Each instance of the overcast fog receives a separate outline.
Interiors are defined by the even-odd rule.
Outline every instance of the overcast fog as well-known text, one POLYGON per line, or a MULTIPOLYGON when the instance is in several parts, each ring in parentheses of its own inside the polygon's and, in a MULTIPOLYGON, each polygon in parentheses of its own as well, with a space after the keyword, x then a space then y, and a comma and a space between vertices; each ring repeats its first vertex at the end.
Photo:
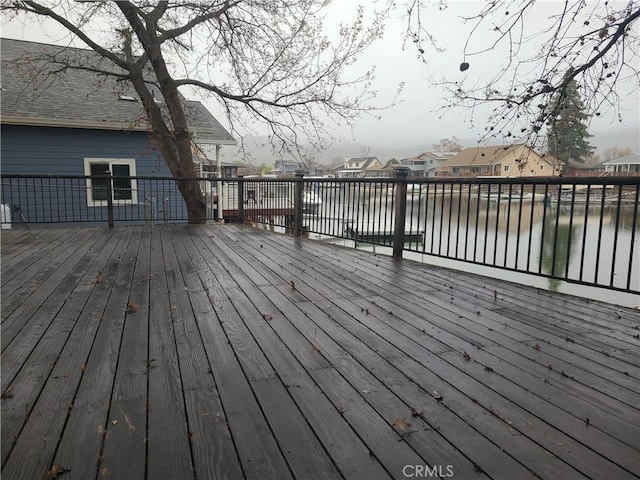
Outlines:
MULTIPOLYGON (((351 128, 345 126, 334 129, 334 147, 316 157, 324 163, 345 155, 355 157, 365 152, 384 160, 394 157, 400 158, 417 154, 421 150, 428 150, 441 138, 459 137, 465 147, 475 145, 485 132, 487 110, 477 109, 473 114, 466 108, 442 113, 445 93, 442 88, 432 85, 432 81, 442 79, 453 80, 465 78, 481 81, 493 76, 504 67, 507 51, 499 48, 485 54, 464 58, 463 51, 471 26, 463 23, 460 17, 478 12, 484 2, 450 2, 443 12, 434 6, 422 18, 442 52, 431 49, 426 51, 428 63, 424 65, 419 59, 417 49, 411 44, 404 45, 405 20, 397 16, 388 22, 384 39, 377 42, 360 60, 356 68, 364 71, 376 65, 375 88, 378 92, 378 106, 391 103, 400 83, 404 82, 402 94, 395 106, 373 113, 381 119, 365 116, 351 128), (459 67, 462 60, 468 61, 471 68, 466 72, 460 72, 459 67)), ((622 123, 614 109, 603 110, 600 118, 593 118, 590 125, 591 142, 600 154, 607 147, 631 147, 637 154, 640 150, 638 137, 640 117, 637 79, 623 81, 619 86, 622 123)), ((69 36, 56 26, 47 26, 46 32, 34 25, 24 26, 17 21, 2 23, 2 36, 47 43, 69 44, 69 36)), ((538 1, 534 15, 528 16, 527 31, 534 32, 548 24, 550 15, 562 8, 563 2, 538 1)), ((347 22, 354 17, 354 11, 345 7, 346 2, 333 2, 326 24, 327 29, 337 29, 340 21, 347 22)), ((481 50, 492 42, 494 33, 487 27, 475 33, 472 46, 481 50)), ((266 149, 255 148, 253 162, 271 164, 273 160, 266 149)), ((206 100, 206 105, 225 126, 226 120, 220 107, 213 100, 206 100)), ((538 46, 533 40, 519 53, 523 57, 538 46)), ((226 147, 224 157, 229 160, 235 159, 231 148, 226 147)), ((490 139, 481 144, 500 144, 502 139, 490 139)), ((640 61, 637 57, 633 60, 637 65, 640 61)))

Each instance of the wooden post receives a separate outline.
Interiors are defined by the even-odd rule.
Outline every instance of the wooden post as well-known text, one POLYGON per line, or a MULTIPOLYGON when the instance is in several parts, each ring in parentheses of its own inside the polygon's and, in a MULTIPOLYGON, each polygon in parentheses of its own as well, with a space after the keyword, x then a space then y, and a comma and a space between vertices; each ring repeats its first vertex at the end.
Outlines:
POLYGON ((108 227, 113 229, 114 225, 114 214, 113 207, 112 184, 112 178, 111 173, 108 169, 105 175, 106 179, 107 197, 107 213, 108 227))
MULTIPOLYGON (((238 221, 243 224, 244 220, 244 184, 243 175, 238 175, 238 200, 237 198, 238 206, 238 221)), ((218 194, 218 201, 221 202, 221 191, 218 194)))
POLYGON ((303 225, 303 215, 302 217, 303 209, 303 202, 304 172, 300 170, 296 170, 295 175, 294 207, 294 236, 298 237, 302 235, 303 225))
POLYGON ((402 258, 404 247, 405 222, 407 203, 407 180, 409 168, 405 166, 400 166, 395 168, 394 173, 396 180, 395 210, 394 221, 393 252, 393 258, 402 258))

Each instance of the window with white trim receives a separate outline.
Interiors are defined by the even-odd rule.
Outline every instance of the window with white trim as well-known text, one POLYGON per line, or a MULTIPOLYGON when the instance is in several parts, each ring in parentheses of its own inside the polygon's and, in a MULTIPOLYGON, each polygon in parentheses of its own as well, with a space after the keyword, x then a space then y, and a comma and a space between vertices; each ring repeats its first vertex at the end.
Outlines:
MULTIPOLYGON (((112 200, 114 205, 123 204, 133 204, 137 203, 137 185, 135 179, 127 178, 116 178, 119 177, 129 177, 136 176, 135 159, 105 158, 84 158, 84 167, 85 175, 94 177, 110 173, 113 178, 111 181, 111 192, 112 200)), ((95 178, 90 178, 86 180, 87 190, 87 202, 88 206, 93 207, 106 206, 107 202, 108 188, 107 179, 95 178)))
POLYGON ((505 172, 510 170, 510 166, 508 165, 504 165, 504 170, 505 172))

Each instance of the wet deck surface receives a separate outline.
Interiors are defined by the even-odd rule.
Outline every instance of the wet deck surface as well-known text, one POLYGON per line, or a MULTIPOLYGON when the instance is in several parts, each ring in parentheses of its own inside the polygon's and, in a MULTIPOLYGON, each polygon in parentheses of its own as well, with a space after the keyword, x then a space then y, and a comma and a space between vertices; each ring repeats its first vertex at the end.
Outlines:
POLYGON ((546 292, 486 278, 235 225, 26 230, 2 231, 2 477, 7 479, 76 478, 151 479, 424 478, 488 479, 640 479, 640 311, 546 292))

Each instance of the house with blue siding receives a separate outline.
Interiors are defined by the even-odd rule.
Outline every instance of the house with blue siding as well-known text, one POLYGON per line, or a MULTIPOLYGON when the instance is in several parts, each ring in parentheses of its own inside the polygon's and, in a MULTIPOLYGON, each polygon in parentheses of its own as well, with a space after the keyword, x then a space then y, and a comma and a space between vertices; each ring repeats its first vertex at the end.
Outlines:
MULTIPOLYGON (((134 89, 125 82, 80 69, 62 69, 52 61, 61 55, 101 62, 94 51, 2 38, 1 43, 1 150, 2 174, 22 174, 55 176, 81 176, 94 177, 108 173, 114 176, 110 190, 116 215, 136 206, 152 205, 154 209, 184 207, 172 181, 153 199, 147 191, 142 195, 142 181, 132 177, 171 177, 169 169, 150 135, 142 104, 136 97, 134 89), (167 198, 175 199, 175 205, 167 205, 167 198)), ((50 188, 43 188, 44 180, 35 185, 31 196, 14 187, 8 179, 3 179, 1 203, 12 211, 14 218, 29 221, 47 215, 68 220, 66 209, 73 209, 74 215, 85 215, 87 219, 99 218, 95 211, 107 208, 105 178, 83 178, 80 182, 65 183, 49 180, 50 188), (56 206, 51 212, 33 212, 30 206, 33 195, 49 195, 57 199, 56 206)), ((222 147, 235 145, 236 141, 200 102, 185 100, 184 105, 194 146, 194 176, 211 173, 211 164, 215 165, 215 159, 203 158, 202 151, 214 151, 217 156, 222 147)), ((158 104, 163 101, 158 93, 158 104)))
POLYGON ((405 158, 400 161, 401 165, 409 167, 409 178, 420 178, 435 177, 439 170, 440 166, 444 164, 448 159, 456 155, 457 152, 421 152, 420 154, 414 157, 405 158))

